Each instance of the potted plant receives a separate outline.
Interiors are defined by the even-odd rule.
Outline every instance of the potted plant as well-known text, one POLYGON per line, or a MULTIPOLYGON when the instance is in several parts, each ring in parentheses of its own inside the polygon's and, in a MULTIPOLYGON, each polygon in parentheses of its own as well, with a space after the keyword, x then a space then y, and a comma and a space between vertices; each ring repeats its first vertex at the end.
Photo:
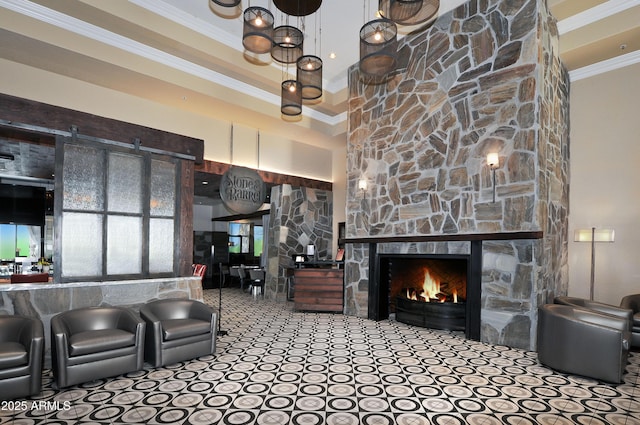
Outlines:
POLYGON ((39 260, 38 264, 40 268, 43 273, 49 273, 50 268, 50 264, 48 260, 43 257, 39 260))

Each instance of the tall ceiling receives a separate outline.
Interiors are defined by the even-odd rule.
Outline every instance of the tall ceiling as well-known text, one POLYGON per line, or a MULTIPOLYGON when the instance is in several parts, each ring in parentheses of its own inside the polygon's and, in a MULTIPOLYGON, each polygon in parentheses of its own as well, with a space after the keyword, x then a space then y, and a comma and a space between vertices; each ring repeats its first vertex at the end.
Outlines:
MULTIPOLYGON (((358 36, 360 27, 374 15, 378 0, 324 0, 319 12, 304 19, 290 18, 290 24, 304 25, 306 36, 305 53, 322 55, 325 91, 321 102, 305 106, 300 120, 284 121, 280 113, 280 83, 286 70, 266 57, 244 52, 242 46, 242 9, 215 8, 209 0, 0 0, 0 58, 26 65, 225 121, 240 123, 277 134, 295 134, 299 140, 332 148, 345 144, 347 85, 347 68, 357 62, 359 51, 358 36)), ((640 0, 546 0, 559 23, 561 57, 575 79, 640 61, 640 0)), ((466 1, 462 0, 441 0, 441 15, 466 1)), ((252 0, 251 5, 269 7, 271 0, 252 0)), ((278 25, 285 18, 272 7, 278 25)), ((242 7, 246 7, 249 1, 243 0, 242 7)))

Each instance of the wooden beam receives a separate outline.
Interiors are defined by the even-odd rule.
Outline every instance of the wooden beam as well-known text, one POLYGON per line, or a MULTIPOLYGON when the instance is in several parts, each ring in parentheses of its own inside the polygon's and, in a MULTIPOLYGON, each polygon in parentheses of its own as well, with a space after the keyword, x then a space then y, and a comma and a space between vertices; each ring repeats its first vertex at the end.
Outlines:
MULTIPOLYGON (((324 181, 295 176, 260 170, 256 170, 263 180, 268 186, 275 186, 283 184, 289 184, 298 187, 304 187, 321 190, 332 191, 332 183, 324 181)), ((207 160, 203 160, 201 164, 196 164, 195 171, 221 176, 232 166, 230 164, 207 160)))
MULTIPOLYGON (((60 107, 0 93, 0 119, 12 122, 62 131, 70 131, 72 126, 76 126, 79 134, 87 136, 133 144, 135 139, 140 139, 142 146, 181 154, 194 156, 196 163, 202 163, 204 152, 204 144, 203 140, 151 128, 61 107, 60 107)), ((30 137, 23 132, 12 131, 7 134, 11 137, 30 137)), ((31 141, 41 140, 42 136, 33 135, 31 141)))

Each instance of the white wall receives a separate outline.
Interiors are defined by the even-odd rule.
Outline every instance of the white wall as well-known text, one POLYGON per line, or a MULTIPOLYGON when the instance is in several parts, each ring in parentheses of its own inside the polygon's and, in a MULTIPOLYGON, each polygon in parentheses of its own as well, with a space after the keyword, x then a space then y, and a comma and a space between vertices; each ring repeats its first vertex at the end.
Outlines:
POLYGON ((569 295, 588 298, 590 274, 590 243, 573 242, 573 230, 584 228, 613 228, 615 232, 615 243, 596 243, 595 284, 595 300, 617 305, 625 294, 640 293, 639 247, 640 243, 640 172, 640 63, 617 70, 574 82, 571 86, 570 181, 570 210, 569 223, 570 229, 569 254, 569 295))

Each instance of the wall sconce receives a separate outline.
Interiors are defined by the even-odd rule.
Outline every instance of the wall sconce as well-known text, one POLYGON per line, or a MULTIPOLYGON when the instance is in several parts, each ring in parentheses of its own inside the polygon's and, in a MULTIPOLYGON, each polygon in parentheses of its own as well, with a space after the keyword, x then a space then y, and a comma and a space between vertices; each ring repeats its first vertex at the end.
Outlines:
POLYGON ((492 177, 493 199, 494 204, 496 200, 496 170, 499 166, 499 153, 488 153, 487 156, 487 164, 492 171, 492 177))
POLYGON ((574 233, 574 242, 591 242, 591 263, 590 286, 590 300, 594 300, 595 265, 595 242, 614 242, 615 234, 614 229, 597 229, 593 227, 590 229, 577 229, 574 233))
POLYGON ((360 179, 358 182, 358 189, 362 194, 364 198, 366 198, 367 184, 367 180, 365 179, 360 179))

